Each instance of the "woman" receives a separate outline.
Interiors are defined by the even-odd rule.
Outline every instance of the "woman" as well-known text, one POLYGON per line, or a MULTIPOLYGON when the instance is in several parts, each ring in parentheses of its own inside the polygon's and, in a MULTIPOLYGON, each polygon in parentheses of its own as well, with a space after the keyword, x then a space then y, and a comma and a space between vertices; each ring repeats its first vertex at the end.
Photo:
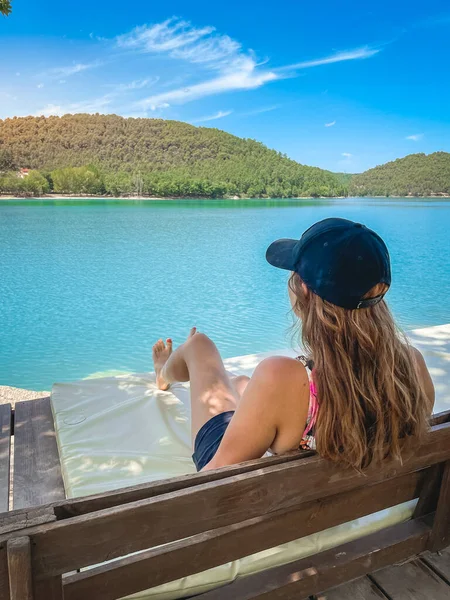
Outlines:
POLYGON ((190 381, 194 461, 198 470, 207 470, 260 457, 268 451, 279 454, 303 447, 316 447, 321 456, 359 469, 386 458, 401 459, 425 430, 434 402, 434 388, 422 355, 399 334, 384 299, 391 282, 390 260, 387 248, 379 235, 362 225, 342 219, 332 218, 317 223, 305 232, 300 240, 277 240, 267 249, 266 259, 274 266, 291 271, 288 288, 293 311, 301 322, 303 344, 311 359, 304 361, 279 356, 266 359, 257 366, 252 377, 229 378, 215 344, 205 335, 192 330, 186 342, 172 353, 172 340, 159 340, 152 349, 158 385, 163 391, 176 381, 190 381))

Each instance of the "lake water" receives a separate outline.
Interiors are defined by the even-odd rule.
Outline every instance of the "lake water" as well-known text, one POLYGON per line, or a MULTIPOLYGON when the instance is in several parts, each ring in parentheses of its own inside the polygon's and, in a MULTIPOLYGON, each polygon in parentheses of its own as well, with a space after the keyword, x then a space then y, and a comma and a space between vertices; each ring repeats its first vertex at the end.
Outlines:
POLYGON ((334 215, 363 222, 381 234, 390 249, 393 266, 393 284, 387 298, 401 325, 407 329, 450 322, 450 200, 347 199, 343 200, 147 201, 102 200, 58 201, 52 200, 0 201, 0 384, 48 390, 53 382, 85 377, 94 373, 114 371, 144 371, 152 368, 151 347, 157 338, 170 336, 179 344, 193 324, 212 337, 225 357, 286 347, 290 342, 290 317, 286 288, 287 274, 267 265, 264 258, 267 245, 278 237, 297 237, 315 221, 334 215))

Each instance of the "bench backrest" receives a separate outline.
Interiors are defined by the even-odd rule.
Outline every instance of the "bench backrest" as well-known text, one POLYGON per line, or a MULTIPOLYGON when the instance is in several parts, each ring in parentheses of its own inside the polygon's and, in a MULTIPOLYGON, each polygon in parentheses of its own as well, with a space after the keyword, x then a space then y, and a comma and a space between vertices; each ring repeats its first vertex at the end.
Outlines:
MULTIPOLYGON (((272 457, 218 470, 130 488, 96 496, 62 501, 27 511, 14 511, 0 520, 4 532, 0 539, 0 582, 8 575, 10 588, 24 583, 24 576, 15 583, 16 572, 29 572, 29 582, 34 598, 78 598, 102 600, 117 598, 180 578, 419 497, 413 525, 402 525, 386 540, 379 538, 389 551, 378 552, 377 560, 444 546, 450 541, 450 412, 435 416, 433 426, 412 457, 403 463, 393 462, 380 467, 370 467, 363 474, 330 463, 311 453, 294 453, 286 457, 272 457), (113 559, 111 563, 78 573, 73 571, 113 559), (423 519, 424 515, 435 512, 434 524, 423 519)), ((307 584, 306 575, 292 579, 292 565, 273 571, 269 580, 251 577, 231 592, 227 588, 206 594, 205 598, 255 598, 275 585, 274 599, 280 586, 307 584)), ((366 556, 364 542, 353 551, 353 561, 358 568, 372 569, 354 556, 366 556)), ((0 584, 0 599, 11 597, 5 585, 0 584)), ((322 567, 329 558, 320 556, 316 558, 322 567)), ((342 572, 352 572, 347 562, 342 572)), ((339 561, 340 553, 332 555, 339 561)))

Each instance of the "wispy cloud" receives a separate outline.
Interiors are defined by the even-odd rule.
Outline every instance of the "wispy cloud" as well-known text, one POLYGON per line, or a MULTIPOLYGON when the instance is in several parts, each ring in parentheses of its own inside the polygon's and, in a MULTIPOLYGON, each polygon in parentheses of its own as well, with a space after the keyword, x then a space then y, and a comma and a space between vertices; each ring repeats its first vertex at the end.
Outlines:
POLYGON ((44 84, 42 83, 38 83, 36 87, 39 89, 43 88, 44 86, 44 84))
POLYGON ((211 121, 223 118, 229 116, 234 111, 230 110, 228 111, 219 111, 216 113, 212 115, 203 117, 193 120, 191 120, 191 123, 198 123, 211 121))
POLYGON ((297 70, 344 61, 369 58, 381 51, 367 46, 353 50, 338 52, 324 58, 296 63, 276 68, 268 68, 267 61, 259 62, 252 50, 244 50, 240 43, 226 35, 220 34, 212 26, 196 27, 187 21, 172 18, 160 23, 137 27, 130 32, 116 37, 116 46, 122 50, 161 55, 173 59, 183 60, 207 71, 216 71, 216 76, 193 84, 150 96, 136 103, 137 108, 146 110, 160 108, 164 105, 181 104, 200 98, 232 91, 255 89, 273 81, 298 75, 297 70))
POLYGON ((424 134, 422 133, 418 134, 415 134, 407 136, 406 137, 405 139, 413 141, 417 141, 421 140, 424 136, 424 134))
POLYGON ((281 108, 281 105, 274 105, 270 106, 264 107, 259 108, 246 112, 240 114, 240 116, 246 117, 253 116, 273 111, 278 109, 281 108))
POLYGON ((350 153, 344 152, 343 151, 342 156, 348 159, 352 157, 353 155, 350 153))
POLYGON ((89 63, 76 63, 72 65, 54 68, 48 70, 40 74, 54 78, 68 77, 74 75, 83 71, 101 66, 103 62, 99 60, 89 63))
POLYGON ((155 84, 160 80, 159 76, 149 78, 136 80, 126 83, 112 84, 108 87, 112 87, 118 92, 123 92, 133 90, 137 90, 145 88, 155 84))
POLYGON ((347 51, 343 51, 337 52, 329 56, 319 59, 318 59, 296 63, 282 67, 277 70, 295 70, 315 67, 339 62, 370 58, 380 52, 381 48, 372 48, 368 46, 364 47, 347 51))
POLYGON ((325 123, 324 126, 326 127, 331 127, 335 125, 336 124, 336 120, 333 121, 328 123, 325 123))
POLYGON ((66 114, 84 113, 93 114, 103 111, 112 101, 112 96, 109 94, 98 98, 80 102, 61 105, 52 104, 48 104, 43 108, 37 111, 33 116, 62 116, 66 114))

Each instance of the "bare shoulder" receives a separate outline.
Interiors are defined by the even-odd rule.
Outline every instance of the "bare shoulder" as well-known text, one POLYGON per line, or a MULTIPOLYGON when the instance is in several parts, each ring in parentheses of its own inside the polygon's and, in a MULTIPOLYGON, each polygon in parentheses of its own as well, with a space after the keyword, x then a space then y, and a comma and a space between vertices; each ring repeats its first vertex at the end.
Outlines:
POLYGON ((420 350, 413 346, 410 346, 411 350, 417 366, 419 373, 422 374, 428 373, 428 369, 424 358, 422 352, 421 354, 420 350))
POLYGON ((256 367, 253 377, 264 381, 268 384, 283 385, 287 383, 291 386, 293 384, 303 385, 308 382, 308 374, 304 365, 296 359, 284 356, 273 356, 265 359, 256 367))
POLYGON ((435 397, 435 392, 434 385, 424 358, 421 352, 415 347, 411 346, 412 353, 416 361, 417 369, 418 374, 422 384, 429 403, 430 413, 431 413, 434 405, 435 397))

